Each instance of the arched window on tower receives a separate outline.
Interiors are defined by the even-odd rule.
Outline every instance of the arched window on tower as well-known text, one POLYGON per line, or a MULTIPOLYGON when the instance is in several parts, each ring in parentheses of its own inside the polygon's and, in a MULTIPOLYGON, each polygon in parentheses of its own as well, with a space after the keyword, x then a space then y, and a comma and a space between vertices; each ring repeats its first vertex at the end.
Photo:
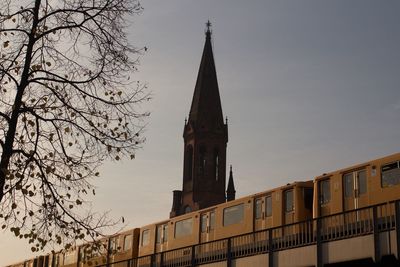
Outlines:
POLYGON ((219 152, 217 148, 215 148, 214 151, 214 172, 215 180, 218 181, 219 179, 219 152))
POLYGON ((204 145, 202 145, 201 147, 200 145, 200 149, 199 166, 199 170, 200 176, 204 176, 205 175, 206 163, 206 149, 204 145))
POLYGON ((192 145, 188 145, 186 149, 185 166, 185 178, 186 180, 190 180, 192 179, 193 167, 193 149, 192 145))

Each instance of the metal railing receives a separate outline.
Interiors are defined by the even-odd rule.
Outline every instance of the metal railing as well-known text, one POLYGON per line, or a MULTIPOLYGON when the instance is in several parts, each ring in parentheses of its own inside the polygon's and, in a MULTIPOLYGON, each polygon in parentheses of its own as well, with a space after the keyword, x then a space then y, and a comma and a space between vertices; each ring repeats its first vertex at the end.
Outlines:
POLYGON ((203 264, 213 262, 226 260, 227 258, 228 246, 228 239, 222 239, 224 240, 219 240, 201 244, 194 246, 193 247, 195 252, 194 257, 195 264, 203 264))

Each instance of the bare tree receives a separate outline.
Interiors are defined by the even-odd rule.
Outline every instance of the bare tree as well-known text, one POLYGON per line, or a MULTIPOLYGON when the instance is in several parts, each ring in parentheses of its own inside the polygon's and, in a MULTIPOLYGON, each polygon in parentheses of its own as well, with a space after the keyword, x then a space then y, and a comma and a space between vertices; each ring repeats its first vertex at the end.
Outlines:
POLYGON ((74 240, 94 238, 100 233, 101 228, 109 223, 108 219, 84 208, 89 195, 95 194, 91 179, 99 175, 97 168, 104 159, 119 160, 124 157, 134 158, 135 151, 142 143, 143 120, 148 114, 141 111, 140 103, 149 100, 145 87, 138 82, 130 80, 129 76, 136 71, 139 57, 144 50, 130 46, 125 31, 127 27, 127 17, 141 12, 142 8, 136 0, 2 0, 0 4, 0 143, 1 147, 0 176, 0 221, 3 229, 8 227, 18 238, 26 238, 32 245, 32 251, 36 251, 50 244, 61 244, 68 248, 74 240))

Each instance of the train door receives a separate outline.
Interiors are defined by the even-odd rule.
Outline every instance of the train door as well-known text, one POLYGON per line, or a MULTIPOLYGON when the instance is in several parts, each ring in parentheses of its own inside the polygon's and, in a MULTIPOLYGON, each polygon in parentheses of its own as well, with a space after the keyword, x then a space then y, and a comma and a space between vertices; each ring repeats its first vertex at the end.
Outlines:
POLYGON ((119 236, 113 236, 115 237, 110 237, 108 243, 109 241, 108 245, 109 249, 108 250, 108 261, 112 261, 116 260, 114 258, 117 253, 120 249, 119 240, 119 236))
POLYGON ((167 249, 168 233, 168 224, 166 223, 167 224, 157 225, 156 232, 156 252, 159 252, 164 251, 167 249))
POLYGON ((271 195, 267 195, 269 196, 265 196, 258 198, 256 198, 254 203, 255 207, 254 208, 254 225, 255 231, 273 227, 272 222, 273 224, 272 217, 272 199, 271 195))
POLYGON ((294 191, 293 189, 289 189, 289 190, 284 191, 284 222, 282 223, 287 224, 294 223, 295 208, 294 207, 294 191))
POLYGON ((313 187, 305 187, 304 186, 303 191, 304 206, 305 210, 303 215, 300 211, 299 217, 300 216, 299 220, 305 220, 312 219, 313 217, 313 197, 314 191, 313 187), (304 214, 304 218, 303 216, 304 214))
POLYGON ((367 185, 366 170, 364 169, 344 174, 343 177, 344 192, 343 197, 344 198, 343 202, 345 211, 350 210, 356 209, 364 207, 368 205, 367 189, 367 185))
POLYGON ((331 189, 330 183, 330 179, 329 178, 318 181, 318 216, 321 216, 330 215, 330 206, 331 194, 330 187, 331 189))
POLYGON ((212 210, 201 214, 201 220, 200 224, 201 224, 200 228, 201 232, 200 235, 201 242, 206 242, 210 241, 215 240, 215 210, 212 210))

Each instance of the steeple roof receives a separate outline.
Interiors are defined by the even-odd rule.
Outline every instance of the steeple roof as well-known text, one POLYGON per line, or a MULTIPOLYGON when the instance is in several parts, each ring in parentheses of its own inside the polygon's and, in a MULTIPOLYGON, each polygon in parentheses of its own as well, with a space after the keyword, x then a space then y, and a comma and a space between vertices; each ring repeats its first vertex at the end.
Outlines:
POLYGON ((211 42, 211 30, 210 28, 211 24, 208 20, 207 24, 206 34, 205 32, 206 38, 201 61, 198 74, 194 93, 189 116, 189 123, 194 123, 194 125, 211 130, 217 128, 224 126, 223 117, 216 72, 216 71, 211 42))
POLYGON ((230 201, 235 199, 235 194, 236 192, 233 179, 232 164, 230 167, 230 171, 228 183, 227 190, 227 201, 230 201))

